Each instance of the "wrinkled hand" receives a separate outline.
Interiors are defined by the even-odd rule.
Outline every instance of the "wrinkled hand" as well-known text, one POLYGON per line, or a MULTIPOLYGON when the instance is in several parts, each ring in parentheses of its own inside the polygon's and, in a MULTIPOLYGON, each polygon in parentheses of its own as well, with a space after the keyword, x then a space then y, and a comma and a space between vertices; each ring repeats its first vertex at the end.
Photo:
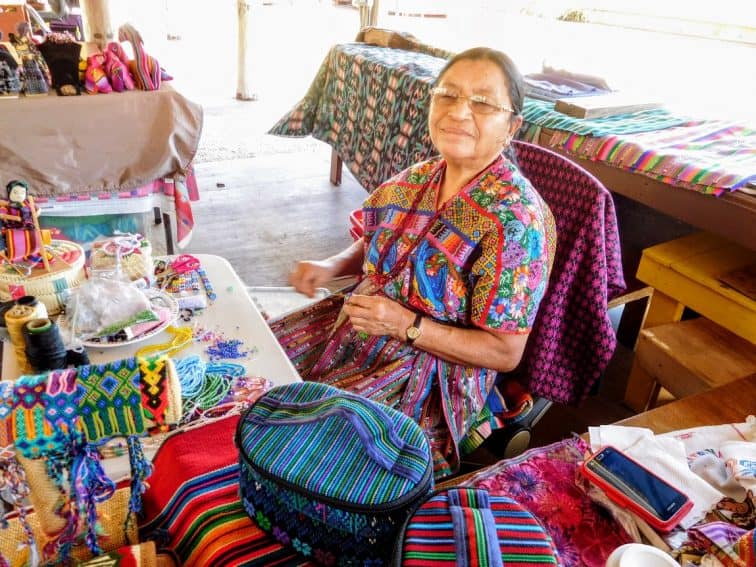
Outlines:
POLYGON ((370 335, 377 336, 388 335, 401 340, 405 339, 407 329, 412 323, 414 319, 413 312, 394 301, 388 298, 380 296, 372 296, 355 294, 349 297, 344 305, 344 312, 349 316, 351 324, 356 331, 370 335))
POLYGON ((316 289, 333 278, 335 275, 335 268, 331 262, 325 261, 299 261, 289 276, 289 282, 297 291, 310 297, 314 297, 316 289))

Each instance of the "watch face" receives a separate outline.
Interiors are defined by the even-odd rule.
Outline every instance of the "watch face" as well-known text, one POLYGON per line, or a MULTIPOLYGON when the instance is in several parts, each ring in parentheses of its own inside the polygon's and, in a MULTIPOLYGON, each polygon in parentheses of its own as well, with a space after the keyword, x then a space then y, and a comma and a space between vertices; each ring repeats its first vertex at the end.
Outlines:
POLYGON ((409 340, 416 340, 420 335, 420 329, 414 326, 410 326, 406 331, 406 335, 409 340))

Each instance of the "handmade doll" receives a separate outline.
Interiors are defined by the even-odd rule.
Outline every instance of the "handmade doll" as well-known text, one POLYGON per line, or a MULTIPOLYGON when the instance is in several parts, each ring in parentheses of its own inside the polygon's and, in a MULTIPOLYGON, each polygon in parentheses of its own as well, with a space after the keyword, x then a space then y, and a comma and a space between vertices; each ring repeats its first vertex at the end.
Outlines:
POLYGON ((0 221, 4 238, 0 239, 0 256, 11 262, 15 262, 29 258, 39 253, 41 248, 51 242, 51 235, 49 230, 40 230, 38 224, 39 210, 28 193, 28 185, 24 182, 17 179, 8 183, 6 187, 8 200, 0 200, 0 221))
POLYGON ((101 53, 97 53, 87 57, 87 64, 84 85, 86 91, 91 94, 101 93, 106 94, 112 92, 113 89, 108 79, 106 72, 103 67, 107 58, 101 53))
POLYGON ((128 59, 125 54, 121 45, 116 42, 111 42, 106 46, 104 68, 107 74, 113 89, 117 92, 122 92, 126 90, 134 90, 136 87, 132 76, 128 67, 128 59))

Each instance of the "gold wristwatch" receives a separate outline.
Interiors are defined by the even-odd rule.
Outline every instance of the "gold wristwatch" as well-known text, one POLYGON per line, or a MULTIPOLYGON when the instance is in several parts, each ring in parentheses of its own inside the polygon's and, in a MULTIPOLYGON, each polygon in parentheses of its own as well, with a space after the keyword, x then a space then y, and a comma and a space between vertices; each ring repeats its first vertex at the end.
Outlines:
POLYGON ((414 321, 412 325, 406 329, 406 342, 411 345, 413 344, 415 340, 419 338, 421 334, 421 330, 422 314, 418 313, 415 317, 414 321))

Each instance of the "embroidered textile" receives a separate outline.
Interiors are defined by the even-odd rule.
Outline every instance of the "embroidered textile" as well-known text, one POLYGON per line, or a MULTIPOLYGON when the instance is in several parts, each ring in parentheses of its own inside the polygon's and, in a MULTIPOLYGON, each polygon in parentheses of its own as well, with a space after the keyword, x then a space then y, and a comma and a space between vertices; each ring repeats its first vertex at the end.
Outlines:
MULTIPOLYGON (((435 153, 427 129, 429 89, 446 60, 423 53, 351 43, 334 46, 324 61, 304 98, 268 131, 274 135, 301 137, 309 135, 330 145, 364 188, 370 192, 392 176, 415 163, 425 160, 435 153)), ((553 104, 526 98, 523 112, 525 126, 520 133, 520 139, 536 142, 543 127, 559 129, 550 145, 562 147, 571 152, 571 147, 590 142, 600 146, 607 159, 597 155, 598 150, 586 157, 613 165, 618 156, 628 151, 639 165, 634 167, 624 158, 620 167, 648 175, 671 185, 685 186, 703 192, 716 194, 752 183, 756 156, 753 129, 736 125, 731 133, 713 121, 695 122, 660 109, 618 116, 585 120, 567 116, 553 110, 553 104), (676 146, 674 141, 665 145, 665 151, 660 151, 656 136, 689 131, 690 137, 676 146), (705 139, 699 144, 693 131, 699 127, 722 138, 715 143, 705 139), (616 146, 625 138, 638 141, 639 154, 616 146), (672 173, 666 174, 655 170, 658 165, 672 173)))
POLYGON ((14 381, 4 380, 0 382, 0 452, 5 448, 10 446, 14 443, 11 431, 11 416, 14 406, 14 381))
POLYGON ((161 426, 165 425, 165 414, 168 407, 168 399, 167 390, 168 386, 167 373, 167 356, 155 356, 153 357, 137 358, 139 367, 141 382, 142 404, 143 408, 150 414, 151 418, 157 425, 161 426))
POLYGON ((561 148, 575 156, 605 163, 618 168, 641 174, 666 184, 682 187, 703 193, 717 196, 756 183, 756 129, 732 123, 717 121, 704 121, 684 125, 659 132, 631 134, 613 134, 602 137, 583 136, 567 133, 558 133, 553 136, 550 145, 561 148))
POLYGON ((607 311, 607 301, 623 292, 625 288, 621 259, 621 249, 614 205, 610 194, 597 179, 571 161, 548 150, 529 144, 513 142, 520 169, 531 182, 552 211, 556 223, 557 249, 548 288, 525 351, 520 370, 530 393, 561 403, 575 404, 585 399, 606 368, 616 346, 616 338, 607 311))
POLYGON ((68 437, 62 429, 57 427, 46 418, 44 401, 47 387, 46 381, 47 373, 33 376, 22 376, 14 384, 14 395, 15 401, 11 419, 12 435, 16 448, 24 457, 32 459, 52 454, 65 452, 68 437))
POLYGON ((64 432, 72 432, 79 429, 78 416, 78 408, 85 391, 84 387, 79 383, 76 369, 52 370, 48 375, 46 390, 43 396, 43 401, 46 419, 55 426, 63 428, 64 432))
POLYGON ((570 439, 542 447, 531 449, 516 458, 503 460, 480 471, 462 485, 487 489, 492 496, 507 496, 515 500, 538 519, 551 537, 557 548, 560 560, 565 567, 604 567, 607 558, 615 548, 632 541, 621 526, 596 505, 575 483, 578 466, 583 462, 583 455, 590 447, 581 439, 570 439))
POLYGON ((689 118, 673 115, 663 108, 633 112, 614 116, 590 118, 586 119, 573 117, 554 110, 554 102, 545 101, 526 98, 522 114, 525 123, 547 128, 555 129, 581 135, 605 136, 657 131, 683 125, 690 122, 689 118))
MULTIPOLYGON (((548 279, 550 248, 550 213, 539 196, 511 163, 500 157, 435 214, 437 185, 446 162, 436 159, 414 166, 380 187, 366 200, 364 209, 366 250, 364 270, 368 277, 354 292, 364 293, 373 280, 390 278, 380 289, 380 293, 438 321, 461 326, 475 326, 496 332, 513 333, 529 332, 548 279)), ((337 321, 318 361, 304 377, 357 393, 398 409, 423 425, 431 440, 438 466, 436 475, 447 474, 458 464, 457 445, 482 409, 497 372, 452 363, 387 336, 361 338, 345 317, 337 321)), ((299 329, 283 324, 278 338, 292 356, 297 357, 299 329)))
POLYGON ((168 388, 166 356, 156 356, 152 357, 123 359, 105 364, 83 366, 79 368, 79 381, 86 391, 80 402, 80 408, 84 431, 89 442, 96 442, 109 437, 139 435, 146 433, 150 424, 146 419, 152 419, 162 426, 165 422, 165 415, 168 405, 168 388))
POLYGON ((500 496, 490 496, 486 490, 466 488, 452 488, 438 492, 413 513, 405 526, 403 535, 401 561, 402 567, 450 566, 509 567, 525 567, 535 565, 559 565, 556 548, 535 517, 511 498, 500 496))

